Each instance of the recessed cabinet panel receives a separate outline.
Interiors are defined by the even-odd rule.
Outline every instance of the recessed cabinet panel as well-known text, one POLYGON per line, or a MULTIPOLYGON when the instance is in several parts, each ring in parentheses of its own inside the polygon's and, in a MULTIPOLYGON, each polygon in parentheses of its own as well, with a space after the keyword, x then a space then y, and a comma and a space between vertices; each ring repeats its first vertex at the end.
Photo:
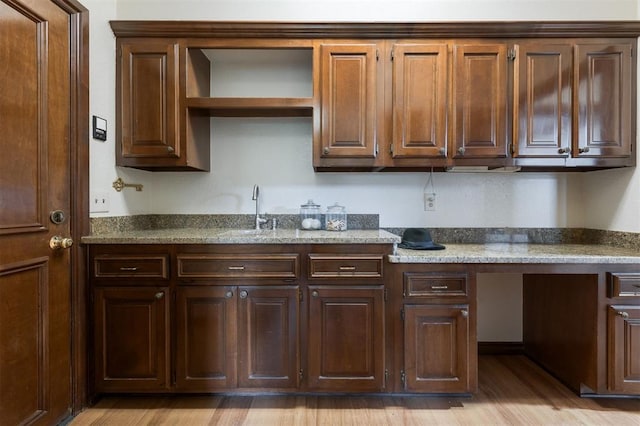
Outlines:
POLYGON ((237 309, 236 287, 208 286, 210 287, 181 287, 177 289, 176 312, 176 335, 177 339, 176 358, 176 387, 183 390, 196 391, 205 391, 235 387, 237 383, 236 337, 237 331, 236 313, 237 309))
POLYGON ((419 392, 470 392, 469 375, 469 350, 470 346, 469 325, 469 305, 404 305, 405 318, 404 335, 405 340, 404 357, 405 390, 419 392))
POLYGON ((376 152, 377 70, 377 44, 345 44, 343 45, 321 45, 321 93, 322 99, 321 122, 322 158, 338 157, 375 158, 376 152))
POLYGON ((392 154, 393 158, 412 157, 445 157, 446 149, 447 71, 447 44, 395 44, 393 48, 393 133, 392 154))
POLYGON ((169 303, 168 288, 133 288, 111 287, 109 288, 95 288, 94 310, 96 390, 100 392, 153 391, 165 390, 169 388, 169 303))
POLYGON ((577 101, 578 105, 578 117, 577 148, 579 157, 603 156, 608 157, 631 156, 631 136, 632 104, 632 44, 578 44, 576 48, 576 78, 578 85, 577 101))
POLYGON ((308 386, 310 390, 374 392, 382 390, 384 386, 384 294, 383 287, 309 286, 309 315, 308 344, 309 348, 308 363, 308 386))
POLYGON ((454 45, 453 109, 451 129, 455 148, 454 158, 499 157, 506 157, 507 79, 507 44, 484 44, 454 45))
POLYGON ((519 44, 515 67, 514 103, 516 110, 514 114, 514 137, 515 149, 514 156, 523 157, 567 157, 571 155, 573 50, 570 43, 562 44, 537 42, 519 44))
POLYGON ((238 331, 239 387, 285 388, 294 389, 298 387, 299 372, 298 323, 299 290, 297 286, 281 287, 238 287, 239 300, 238 331))
POLYGON ((120 152, 121 159, 142 157, 175 158, 180 156, 178 113, 178 44, 171 42, 140 43, 122 43, 121 48, 121 122, 122 128, 121 132, 122 146, 120 152))
POLYGON ((609 306, 607 311, 608 333, 608 380, 609 390, 618 393, 640 394, 640 306, 609 306))

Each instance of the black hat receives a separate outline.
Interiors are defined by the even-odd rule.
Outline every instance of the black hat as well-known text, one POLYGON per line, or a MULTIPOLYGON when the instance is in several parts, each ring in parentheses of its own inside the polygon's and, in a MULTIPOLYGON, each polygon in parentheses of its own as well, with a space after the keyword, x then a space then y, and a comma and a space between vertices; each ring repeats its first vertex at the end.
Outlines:
POLYGON ((444 246, 433 242, 429 231, 424 228, 408 228, 403 232, 402 240, 398 247, 407 249, 424 250, 440 250, 446 248, 444 246))

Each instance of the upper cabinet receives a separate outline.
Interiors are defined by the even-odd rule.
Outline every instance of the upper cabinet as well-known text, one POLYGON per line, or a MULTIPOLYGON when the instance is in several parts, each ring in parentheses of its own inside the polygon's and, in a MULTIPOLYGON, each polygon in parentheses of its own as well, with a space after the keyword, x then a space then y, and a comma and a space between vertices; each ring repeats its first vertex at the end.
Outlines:
POLYGON ((607 22, 405 23, 322 23, 135 21, 112 21, 118 44, 117 165, 153 170, 209 170, 210 145, 215 142, 215 117, 309 117, 312 128, 313 166, 316 171, 443 170, 462 166, 535 170, 591 170, 635 165, 637 63, 634 58, 640 26, 636 21, 607 22))

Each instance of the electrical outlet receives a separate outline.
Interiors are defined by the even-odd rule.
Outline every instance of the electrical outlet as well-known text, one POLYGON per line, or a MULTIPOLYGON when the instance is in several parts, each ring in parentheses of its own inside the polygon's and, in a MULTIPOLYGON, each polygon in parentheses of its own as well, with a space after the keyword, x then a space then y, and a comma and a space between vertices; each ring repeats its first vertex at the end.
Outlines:
POLYGON ((105 192, 94 192, 90 197, 90 213, 104 213, 108 212, 110 207, 110 203, 109 194, 105 192))
POLYGON ((424 211, 435 211, 436 209, 436 193, 424 193, 424 211))

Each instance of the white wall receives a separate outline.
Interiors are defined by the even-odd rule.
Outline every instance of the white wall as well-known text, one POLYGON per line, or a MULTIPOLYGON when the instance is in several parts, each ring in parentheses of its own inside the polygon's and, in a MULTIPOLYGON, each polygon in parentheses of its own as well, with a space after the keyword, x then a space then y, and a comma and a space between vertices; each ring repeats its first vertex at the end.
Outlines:
MULTIPOLYGON (((296 213, 300 204, 311 198, 325 206, 336 201, 345 204, 351 213, 379 213, 381 226, 480 227, 587 227, 640 233, 640 176, 635 169, 586 173, 470 174, 435 173, 434 179, 437 195, 437 211, 423 212, 422 194, 427 174, 409 173, 372 174, 368 173, 314 173, 311 167, 311 125, 309 119, 215 119, 212 140, 212 173, 155 173, 115 167, 115 42, 107 21, 114 19, 267 20, 276 21, 412 21, 469 20, 623 20, 640 18, 638 0, 595 1, 543 0, 368 0, 82 0, 91 12, 91 113, 108 119, 108 142, 91 141, 90 190, 109 193, 111 206, 109 213, 93 213, 93 217, 151 213, 251 213, 254 207, 250 197, 253 183, 261 184, 264 211, 270 213, 296 213), (116 193, 110 185, 119 175, 126 181, 144 184, 144 192, 129 191, 116 193)), ((478 336, 480 341, 521 341, 521 277, 511 274, 479 276, 478 287, 479 311, 478 336)))

